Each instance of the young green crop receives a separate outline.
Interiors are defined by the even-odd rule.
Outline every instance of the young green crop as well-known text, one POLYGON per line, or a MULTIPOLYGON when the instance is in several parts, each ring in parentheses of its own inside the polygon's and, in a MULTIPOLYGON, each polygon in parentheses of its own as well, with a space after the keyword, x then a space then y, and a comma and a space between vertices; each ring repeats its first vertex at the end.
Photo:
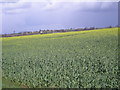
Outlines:
POLYGON ((89 31, 81 31, 62 33, 51 34, 39 35, 33 35, 14 37, 3 38, 3 42, 2 49, 3 47, 2 58, 2 62, 3 78, 11 80, 11 82, 16 82, 29 87, 59 87, 66 88, 64 87, 75 88, 94 88, 92 87, 99 88, 105 88, 107 87, 114 88, 118 87, 118 75, 117 77, 118 65, 117 55, 118 45, 118 38, 117 34, 118 28, 112 28, 110 29, 93 30, 89 31))

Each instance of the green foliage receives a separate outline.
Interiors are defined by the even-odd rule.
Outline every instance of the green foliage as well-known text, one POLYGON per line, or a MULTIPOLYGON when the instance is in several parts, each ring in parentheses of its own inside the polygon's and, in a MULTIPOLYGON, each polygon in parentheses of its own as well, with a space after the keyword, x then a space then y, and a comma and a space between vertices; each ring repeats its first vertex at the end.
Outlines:
POLYGON ((2 65, 3 75, 4 78, 7 79, 9 78, 12 82, 18 82, 22 85, 26 85, 30 87, 53 87, 57 88, 61 87, 65 88, 69 87, 70 88, 94 88, 92 87, 99 88, 106 88, 106 87, 110 88, 114 88, 118 87, 118 78, 117 73, 118 69, 117 50, 118 50, 117 43, 117 28, 110 28, 112 29, 108 29, 89 31, 82 31, 82 33, 79 31, 75 33, 71 34, 72 33, 60 34, 56 34, 49 36, 33 36, 31 39, 29 36, 24 38, 19 38, 7 40, 8 39, 3 39, 2 65))

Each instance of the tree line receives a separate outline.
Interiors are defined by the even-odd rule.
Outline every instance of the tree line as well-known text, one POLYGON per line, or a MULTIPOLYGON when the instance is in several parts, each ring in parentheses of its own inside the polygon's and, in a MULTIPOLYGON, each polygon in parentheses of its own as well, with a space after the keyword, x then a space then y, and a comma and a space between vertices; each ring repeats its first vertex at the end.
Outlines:
MULTIPOLYGON (((74 28, 67 29, 53 30, 45 30, 31 31, 23 32, 15 33, 15 31, 14 29, 13 33, 9 34, 4 34, 0 35, 2 37, 7 37, 20 36, 29 35, 42 34, 46 34, 53 33, 64 32, 77 31, 82 31, 89 30, 102 29, 102 28, 88 27, 84 27, 86 28, 82 28, 72 29, 74 28)), ((108 28, 112 28, 112 26, 108 26, 110 27, 105 27, 108 28)), ((118 26, 117 25, 117 27, 118 27, 118 26)))

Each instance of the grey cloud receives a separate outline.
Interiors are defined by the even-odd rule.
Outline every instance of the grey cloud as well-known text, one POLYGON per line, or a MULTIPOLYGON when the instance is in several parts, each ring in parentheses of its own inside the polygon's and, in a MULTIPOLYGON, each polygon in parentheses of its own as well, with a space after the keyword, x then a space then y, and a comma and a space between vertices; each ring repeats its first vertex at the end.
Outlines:
POLYGON ((89 12, 94 11, 109 11, 114 10, 112 11, 116 10, 117 6, 116 8, 117 4, 117 2, 58 2, 56 3, 46 5, 46 7, 44 9, 48 11, 63 10, 61 9, 66 10, 68 10, 71 11, 69 10, 73 11, 71 10, 76 11, 74 10, 81 11, 91 11, 89 12), (116 3, 116 7, 115 4, 116 3))
POLYGON ((31 7, 31 3, 25 2, 27 3, 19 3, 21 4, 17 3, 9 3, 3 4, 3 5, 2 9, 3 13, 7 14, 11 14, 24 13, 22 12, 27 11, 25 10, 31 7))
POLYGON ((87 27, 91 26, 100 27, 104 26, 103 27, 111 25, 116 25, 118 19, 117 18, 117 12, 115 12, 117 9, 117 3, 101 2, 94 2, 90 4, 91 3, 83 2, 61 2, 56 3, 38 2, 40 3, 35 2, 37 3, 33 3, 29 6, 30 5, 25 5, 28 3, 17 4, 19 5, 14 6, 15 4, 12 6, 6 6, 6 11, 8 11, 3 13, 7 13, 2 16, 4 16, 3 21, 3 28, 4 32, 12 32, 14 28, 17 32, 22 31, 29 30, 49 29, 53 28, 53 29, 66 27, 69 28, 83 27, 87 26, 87 27), (49 8, 49 4, 51 5, 49 8), (9 9, 10 8, 12 9, 9 9))

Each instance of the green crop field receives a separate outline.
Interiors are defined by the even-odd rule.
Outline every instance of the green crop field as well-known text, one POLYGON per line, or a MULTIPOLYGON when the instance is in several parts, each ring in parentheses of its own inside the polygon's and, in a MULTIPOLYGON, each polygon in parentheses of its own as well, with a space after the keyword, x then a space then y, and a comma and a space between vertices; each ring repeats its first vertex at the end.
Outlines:
POLYGON ((108 29, 93 30, 87 31, 80 31, 61 33, 47 34, 37 35, 33 35, 14 37, 10 37, 2 38, 2 78, 3 76, 2 83, 3 81, 2 86, 4 88, 8 87, 11 88, 20 87, 29 88, 33 87, 38 88, 46 88, 44 87, 53 88, 67 88, 65 87, 72 88, 117 88, 118 86, 118 74, 117 76, 118 68, 118 61, 117 57, 118 53, 118 28, 110 28, 108 29))

